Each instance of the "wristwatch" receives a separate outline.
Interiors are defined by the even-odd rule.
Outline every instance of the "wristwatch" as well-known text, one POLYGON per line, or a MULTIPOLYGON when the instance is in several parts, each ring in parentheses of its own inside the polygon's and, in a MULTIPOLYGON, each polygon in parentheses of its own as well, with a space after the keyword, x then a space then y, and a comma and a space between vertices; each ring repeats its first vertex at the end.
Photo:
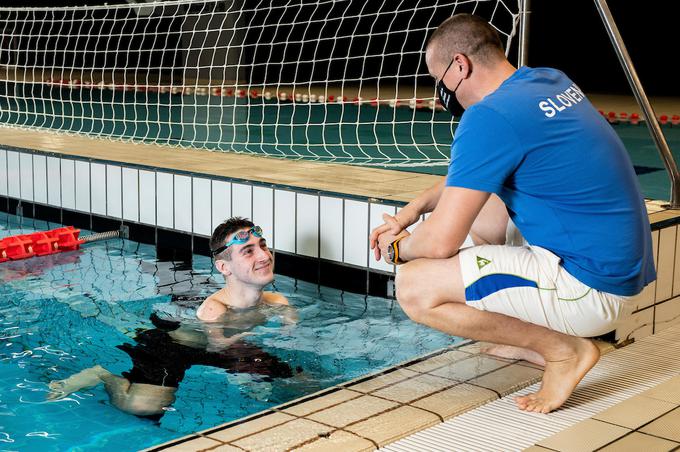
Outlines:
POLYGON ((396 265, 402 264, 404 262, 399 260, 399 251, 398 242, 402 239, 400 238, 391 243, 387 248, 387 254, 389 259, 396 265))

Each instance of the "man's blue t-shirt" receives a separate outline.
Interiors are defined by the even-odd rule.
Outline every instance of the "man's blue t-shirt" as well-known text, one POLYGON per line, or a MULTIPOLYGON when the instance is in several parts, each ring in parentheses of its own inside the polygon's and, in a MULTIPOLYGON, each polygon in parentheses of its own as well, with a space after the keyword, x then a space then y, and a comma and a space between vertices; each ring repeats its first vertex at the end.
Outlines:
POLYGON ((496 193, 505 203, 511 218, 529 243, 548 249, 561 258, 565 270, 589 287, 614 294, 629 296, 639 293, 643 287, 655 279, 650 228, 645 206, 632 164, 623 144, 607 121, 597 112, 578 87, 560 71, 554 69, 521 67, 496 90, 466 110, 456 131, 446 185, 496 193))

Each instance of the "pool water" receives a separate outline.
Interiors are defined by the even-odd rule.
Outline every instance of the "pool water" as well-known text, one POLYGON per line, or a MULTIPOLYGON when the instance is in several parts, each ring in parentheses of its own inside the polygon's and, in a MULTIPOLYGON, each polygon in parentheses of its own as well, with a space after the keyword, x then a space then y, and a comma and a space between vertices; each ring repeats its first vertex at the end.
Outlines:
MULTIPOLYGON (((139 349, 141 338, 156 338, 162 330, 152 313, 166 320, 183 318, 182 327, 197 332, 196 321, 189 320, 199 298, 222 288, 221 275, 212 272, 210 259, 195 255, 192 263, 158 261, 153 246, 118 239, 83 246, 82 250, 0 264, 0 450, 136 450, 227 422, 444 347, 459 340, 411 322, 393 300, 357 295, 277 276, 273 288, 287 295, 294 310, 279 311, 272 307, 259 322, 251 322, 248 335, 241 339, 237 363, 256 361, 260 367, 215 363, 197 358, 182 377, 173 403, 165 409, 159 421, 135 416, 115 407, 103 385, 83 389, 61 399, 48 400, 50 383, 99 364, 116 376, 125 375, 134 368, 129 354, 122 349, 139 349), (288 369, 284 372, 262 370, 262 366, 288 369)), ((0 214, 0 237, 60 226, 0 214)), ((163 331, 164 341, 156 351, 174 348, 163 331)), ((166 358, 162 352, 151 357, 151 365, 166 358)), ((204 346, 196 345, 196 356, 207 356, 204 346)))

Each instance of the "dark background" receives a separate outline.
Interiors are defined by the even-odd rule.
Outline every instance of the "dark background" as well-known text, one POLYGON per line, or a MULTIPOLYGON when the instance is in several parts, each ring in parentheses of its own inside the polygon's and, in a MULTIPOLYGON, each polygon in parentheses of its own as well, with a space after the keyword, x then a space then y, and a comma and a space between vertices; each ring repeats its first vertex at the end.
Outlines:
MULTIPOLYGON (((529 58, 529 66, 552 66, 564 71, 587 92, 619 94, 630 94, 630 89, 599 16, 593 0, 533 0, 531 4, 529 58)), ((680 19, 680 2, 673 0, 648 0, 644 2, 617 0, 609 0, 609 5, 642 82, 649 95, 680 96, 680 84, 672 68, 680 57, 680 39, 677 32, 680 19)), ((1 6, 68 6, 102 4, 100 0, 60 0, 16 1, 0 0, 1 6)), ((295 79, 308 72, 306 67, 297 67, 290 77, 295 79)), ((172 66, 172 60, 179 58, 176 50, 172 55, 164 55, 164 65, 172 66)), ((369 7, 382 5, 382 1, 367 0, 369 7)), ((263 79, 263 74, 251 73, 253 80, 263 79)), ((271 55, 253 55, 257 62, 271 55)), ((401 62, 404 67, 418 63, 413 61, 401 62)), ((370 78, 371 73, 361 72, 362 78, 370 78)), ((169 30, 168 38, 172 40, 173 32, 169 30)), ((343 68, 351 77, 351 69, 343 68)), ((283 3, 278 0, 272 0, 274 4, 283 3)), ((122 2, 113 0, 109 4, 122 2)), ((289 57, 298 58, 300 54, 289 57)))

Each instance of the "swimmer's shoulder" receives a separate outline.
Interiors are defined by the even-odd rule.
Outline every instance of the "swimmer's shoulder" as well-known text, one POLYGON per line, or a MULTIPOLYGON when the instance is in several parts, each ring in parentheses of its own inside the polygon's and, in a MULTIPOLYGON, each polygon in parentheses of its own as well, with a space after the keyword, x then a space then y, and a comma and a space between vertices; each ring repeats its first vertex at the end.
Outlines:
POLYGON ((271 305, 289 305, 288 299, 283 295, 279 293, 273 292, 263 292, 263 298, 264 302, 271 305))
POLYGON ((196 312, 196 316, 200 321, 211 322, 219 320, 227 311, 228 309, 219 299, 221 291, 219 291, 204 300, 203 302, 198 308, 196 312))

